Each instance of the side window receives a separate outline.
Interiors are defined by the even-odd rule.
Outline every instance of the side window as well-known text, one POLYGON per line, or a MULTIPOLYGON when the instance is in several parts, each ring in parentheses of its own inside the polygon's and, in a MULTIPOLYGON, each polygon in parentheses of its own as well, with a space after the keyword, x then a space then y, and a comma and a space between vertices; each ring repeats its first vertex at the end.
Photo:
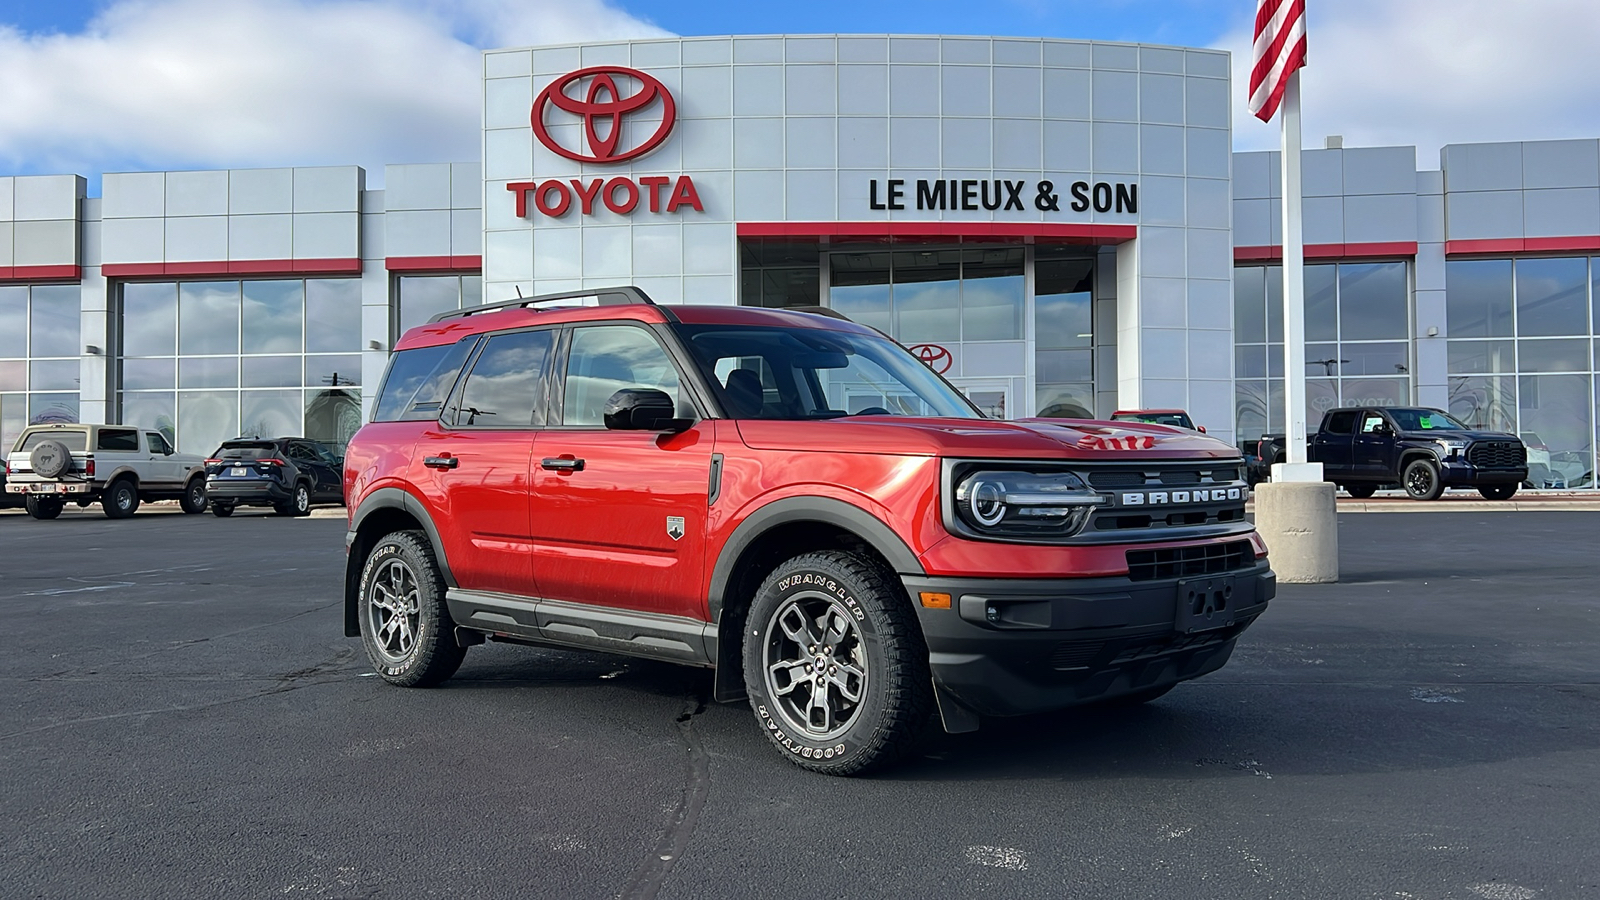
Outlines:
POLYGON ((477 343, 477 338, 467 338, 455 344, 406 350, 394 354, 380 390, 372 421, 426 421, 438 418, 443 403, 468 357, 477 343))
POLYGON ((160 432, 146 432, 145 434, 147 443, 152 454, 170 455, 174 452, 171 446, 160 432))
POLYGON ((498 334, 490 337, 465 379, 453 409, 445 411, 447 420, 452 418, 457 427, 522 427, 543 425, 543 388, 546 363, 553 343, 554 330, 542 330, 498 334))
POLYGON ((1339 434, 1343 435, 1351 433, 1353 425, 1357 412, 1352 410, 1330 413, 1329 415, 1325 431, 1331 434, 1339 434))
POLYGON ((616 391, 628 388, 656 389, 667 393, 681 412, 683 407, 678 371, 654 335, 642 328, 624 325, 582 327, 575 329, 566 369, 562 424, 572 426, 603 427, 604 404, 616 391))
POLYGON ((318 458, 309 448, 302 444, 298 443, 289 443, 287 451, 288 455, 292 460, 311 462, 316 462, 318 458))
POLYGON ((137 431, 129 429, 100 429, 95 447, 99 451, 128 452, 136 452, 140 450, 137 431))
POLYGON ((1382 416, 1374 412, 1367 412, 1364 417, 1360 428, 1361 433, 1368 434, 1376 432, 1379 426, 1383 424, 1383 420, 1382 416))

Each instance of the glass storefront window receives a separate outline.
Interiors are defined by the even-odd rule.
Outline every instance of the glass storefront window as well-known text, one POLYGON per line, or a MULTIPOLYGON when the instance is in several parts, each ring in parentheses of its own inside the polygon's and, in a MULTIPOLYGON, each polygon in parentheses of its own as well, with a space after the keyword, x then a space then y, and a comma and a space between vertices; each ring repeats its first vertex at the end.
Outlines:
POLYGON ((1407 282, 1407 264, 1403 262, 1338 264, 1339 339, 1343 341, 1362 340, 1403 340, 1409 337, 1409 294, 1407 282))
POLYGON ((61 285, 35 286, 30 289, 31 303, 29 330, 29 355, 33 357, 70 357, 76 359, 83 349, 80 340, 82 290, 78 285, 61 285))
POLYGON ((81 338, 81 287, 75 284, 53 285, 0 285, 0 405, 0 458, 9 453, 10 447, 25 425, 78 421, 81 338))
POLYGON ((1024 275, 1025 251, 1020 246, 988 249, 970 249, 962 251, 961 300, 962 313, 961 334, 964 341, 995 340, 1017 340, 1023 336, 1023 318, 1026 288, 1024 275))
POLYGON ((1564 339, 1518 340, 1520 361, 1519 372, 1567 372, 1590 371, 1589 340, 1582 338, 1564 339))
POLYGON ((1468 341, 1452 340, 1448 343, 1447 370, 1450 374, 1503 373, 1512 373, 1516 371, 1515 342, 1511 340, 1474 340, 1468 341))
POLYGON ((433 316, 443 312, 482 304, 482 278, 477 275, 427 275, 423 276, 402 276, 397 279, 396 316, 395 324, 397 329, 392 338, 397 339, 409 329, 425 323, 433 316))
MULTIPOLYGON (((1544 484, 1538 484, 1538 473, 1530 471, 1530 481, 1541 487, 1568 488, 1593 486, 1593 440, 1594 436, 1592 378, 1589 374, 1521 376, 1518 380, 1518 426, 1525 442, 1533 442, 1529 435, 1534 434, 1547 453, 1549 473, 1544 484)), ((1530 453, 1530 470, 1534 467, 1534 453, 1530 453)))
POLYGON ((1088 383, 1072 384, 1055 384, 1039 383, 1036 390, 1037 416, 1044 418, 1094 418, 1093 410, 1095 406, 1093 385, 1088 383))
POLYGON ((1561 336, 1586 334, 1588 330, 1588 260, 1584 258, 1545 258, 1541 259, 1520 259, 1515 262, 1516 329, 1518 336, 1561 336))
POLYGON ((358 352, 361 348, 361 280, 347 279, 309 279, 305 282, 306 300, 306 352, 358 352))
POLYGON ((1450 337, 1509 337, 1513 335, 1512 286, 1512 265, 1510 260, 1448 260, 1446 264, 1446 321, 1450 337))
POLYGON ((1063 259, 1035 259, 1035 346, 1040 349, 1092 348, 1093 336, 1092 282, 1093 261, 1082 257, 1063 259))
POLYGON ((175 356, 177 349, 177 285, 173 283, 130 283, 121 286, 121 316, 122 354, 126 357, 175 356))
POLYGON ((23 358, 27 357, 28 325, 28 288, 24 286, 0 286, 0 358, 23 358))
POLYGON ((240 282, 222 282, 218 283, 185 283, 179 285, 178 314, 178 354, 233 354, 239 351, 240 282))
POLYGON ((1475 428, 1512 432, 1516 430, 1517 397, 1515 376, 1489 376, 1451 377, 1448 384, 1448 410, 1454 417, 1475 428))
POLYGON ((302 346, 302 332, 304 312, 304 285, 302 280, 243 282, 242 350, 246 353, 270 353, 299 352, 302 346))
POLYGON ((1305 338, 1309 341, 1336 341, 1339 336, 1339 285, 1336 275, 1336 265, 1308 265, 1304 267, 1305 338))

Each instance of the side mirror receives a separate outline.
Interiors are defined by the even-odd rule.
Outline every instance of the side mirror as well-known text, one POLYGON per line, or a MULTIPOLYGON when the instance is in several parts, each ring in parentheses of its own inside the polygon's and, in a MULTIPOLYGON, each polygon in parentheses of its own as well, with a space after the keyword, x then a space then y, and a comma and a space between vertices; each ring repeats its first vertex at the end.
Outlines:
POLYGON ((1380 423, 1373 428, 1373 433, 1381 435, 1389 435, 1393 434, 1393 431, 1387 423, 1380 423))
POLYGON ((606 401, 603 411, 603 422, 609 430, 635 430, 679 432, 685 430, 692 424, 692 420, 675 418, 676 407, 671 397, 661 390, 630 388, 617 391, 606 401))
POLYGON ((1206 433, 1206 428, 1202 425, 1197 425, 1197 430, 1201 433, 1206 433))

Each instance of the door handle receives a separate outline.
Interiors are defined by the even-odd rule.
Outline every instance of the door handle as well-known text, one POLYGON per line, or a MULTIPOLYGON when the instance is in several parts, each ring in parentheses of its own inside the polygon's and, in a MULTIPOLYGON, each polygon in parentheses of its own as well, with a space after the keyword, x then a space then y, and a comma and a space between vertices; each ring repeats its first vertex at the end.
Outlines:
POLYGON ((437 469, 453 469, 457 467, 459 463, 458 459, 452 456, 444 455, 446 456, 429 456, 424 459, 424 466, 437 469))
POLYGON ((585 466, 585 460, 576 458, 562 457, 558 458, 542 458, 541 467, 548 470, 571 472, 582 471, 585 466))

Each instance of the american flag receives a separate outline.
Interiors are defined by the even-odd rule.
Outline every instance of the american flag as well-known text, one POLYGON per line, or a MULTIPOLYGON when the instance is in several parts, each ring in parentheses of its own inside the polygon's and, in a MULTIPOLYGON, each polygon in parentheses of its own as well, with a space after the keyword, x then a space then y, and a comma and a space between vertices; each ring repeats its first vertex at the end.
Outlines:
POLYGON ((1253 65, 1249 82, 1248 110, 1263 121, 1270 121, 1277 110, 1291 74, 1305 64, 1306 41, 1304 11, 1304 0, 1259 0, 1256 19, 1252 60, 1253 65))

